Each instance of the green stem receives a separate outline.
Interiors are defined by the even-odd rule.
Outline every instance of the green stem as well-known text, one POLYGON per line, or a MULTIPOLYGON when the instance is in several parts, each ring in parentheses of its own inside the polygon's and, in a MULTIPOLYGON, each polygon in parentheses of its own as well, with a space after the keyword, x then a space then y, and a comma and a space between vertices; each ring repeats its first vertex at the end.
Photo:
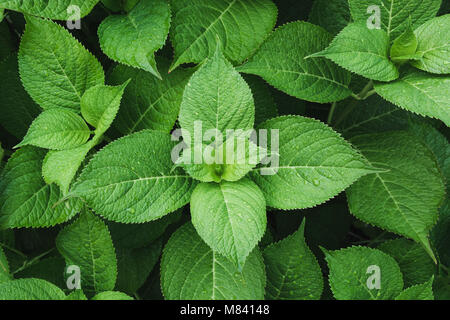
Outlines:
POLYGON ((0 247, 1 246, 10 251, 15 253, 23 258, 27 258, 27 255, 26 255, 18 250, 3 243, 0 243, 0 247))
POLYGON ((337 104, 337 102, 333 102, 332 106, 331 107, 330 111, 328 115, 327 123, 330 125, 332 121, 333 117, 337 104))
POLYGON ((50 253, 56 249, 54 248, 51 249, 35 257, 30 260, 25 261, 23 265, 13 272, 11 273, 14 275, 19 272, 23 270, 37 262, 42 258, 49 254, 50 253))

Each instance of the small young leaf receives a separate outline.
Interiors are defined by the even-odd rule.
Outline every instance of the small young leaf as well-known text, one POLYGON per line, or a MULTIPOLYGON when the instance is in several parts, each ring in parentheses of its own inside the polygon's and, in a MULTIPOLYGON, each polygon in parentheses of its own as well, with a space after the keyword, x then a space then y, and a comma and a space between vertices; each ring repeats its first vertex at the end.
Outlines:
POLYGON ((401 58, 407 56, 411 56, 415 54, 418 46, 418 42, 411 25, 411 21, 409 19, 409 24, 407 28, 404 33, 394 40, 390 50, 390 56, 393 61, 400 63, 406 61, 401 58))
POLYGON ((323 289, 323 276, 319 265, 315 257, 306 244, 304 236, 305 226, 305 221, 304 219, 298 231, 282 240, 269 246, 264 249, 263 254, 266 267, 267 279, 266 298, 274 300, 309 300, 320 299, 323 289))
POLYGON ((433 288, 432 288, 434 277, 433 275, 430 280, 422 284, 416 285, 408 288, 401 292, 395 299, 396 300, 434 300, 433 288))
POLYGON ((89 138, 91 133, 89 128, 82 118, 74 112, 70 110, 61 108, 53 108, 42 112, 32 123, 27 133, 21 143, 15 147, 19 147, 27 145, 31 145, 46 149, 59 150, 71 149, 79 146, 85 143, 89 138))
POLYGON ((80 214, 79 218, 62 230, 56 239, 56 246, 58 250, 65 259, 68 266, 74 265, 80 267, 81 282, 81 286, 84 292, 91 294, 114 289, 117 275, 117 263, 115 251, 108 229, 100 219, 87 211, 85 211, 80 214))
POLYGON ((259 75, 276 88, 292 96, 309 101, 323 103, 338 101, 347 98, 351 93, 349 86, 351 76, 349 72, 341 69, 333 63, 324 58, 306 59, 304 58, 327 48, 332 38, 330 34, 320 27, 304 22, 293 22, 276 29, 261 46, 258 52, 243 65, 236 69, 241 72, 259 75))
POLYGON ((227 300, 231 299, 246 300, 264 300, 264 290, 266 282, 263 259, 258 247, 249 255, 241 273, 234 264, 211 249, 198 235, 191 223, 186 223, 174 233, 165 246, 161 262, 161 287, 165 298, 169 300, 227 300))
POLYGON ((349 300, 353 299, 362 300, 386 300, 393 299, 403 290, 403 284, 402 275, 399 267, 393 258, 379 250, 367 247, 350 247, 336 251, 326 251, 323 249, 328 266, 330 270, 329 279, 330 286, 334 296, 338 300, 349 300))
POLYGON ((27 279, 19 279, 12 281, 5 282, 0 284, 0 300, 64 300, 65 296, 64 292, 59 288, 47 281, 33 278, 27 279))
POLYGON ((389 46, 389 39, 385 31, 368 29, 366 25, 361 23, 352 23, 343 29, 335 38, 327 49, 310 56, 311 60, 317 57, 325 57, 332 60, 340 66, 352 72, 370 79, 381 81, 391 81, 397 79, 399 75, 397 68, 389 59, 387 54, 389 46))
POLYGON ((151 73, 160 79, 161 77, 157 69, 154 53, 164 45, 169 31, 170 19, 170 11, 168 3, 164 0, 141 0, 130 12, 125 15, 112 15, 106 18, 100 25, 98 29, 98 35, 102 51, 113 60, 133 67, 142 69, 151 73))
POLYGON ((44 109, 63 107, 79 110, 82 95, 90 87, 104 83, 104 75, 102 67, 95 57, 84 48, 66 29, 51 21, 28 16, 25 31, 21 39, 19 54, 19 69, 22 82, 24 87, 30 96, 44 109))
POLYGON ((116 291, 107 291, 99 293, 93 297, 92 298, 91 300, 133 300, 135 299, 129 296, 124 293, 116 291))
POLYGON ((194 191, 191 198, 191 209, 192 223, 200 236, 214 251, 230 259, 240 270, 243 267, 247 257, 261 239, 266 229, 267 222, 264 196, 257 186, 251 181, 246 178, 236 182, 206 183, 199 184, 194 191))
POLYGON ((65 300, 79 300, 83 301, 88 300, 83 291, 81 289, 79 290, 75 290, 71 292, 71 293, 67 295, 65 300))

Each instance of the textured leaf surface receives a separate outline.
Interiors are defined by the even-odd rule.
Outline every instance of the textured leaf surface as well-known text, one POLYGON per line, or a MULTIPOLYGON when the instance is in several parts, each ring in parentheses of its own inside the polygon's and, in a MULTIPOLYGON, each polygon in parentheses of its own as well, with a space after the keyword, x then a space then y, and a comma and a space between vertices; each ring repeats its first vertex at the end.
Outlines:
POLYGON ((240 63, 250 56, 261 44, 275 25, 278 10, 271 0, 188 0, 171 0, 170 2, 173 13, 173 19, 170 32, 170 36, 175 52, 175 56, 171 71, 181 64, 191 62, 198 63, 214 53, 218 39, 221 42, 226 58, 234 63, 240 63))
POLYGON ((363 22, 365 23, 374 12, 367 13, 369 7, 377 5, 380 10, 381 25, 382 29, 386 30, 392 41, 406 30, 408 23, 408 18, 411 17, 414 29, 418 27, 430 19, 436 16, 442 2, 442 0, 358 0, 349 0, 350 9, 353 20, 357 22, 363 22))
POLYGON ((19 70, 23 85, 30 96, 44 109, 59 107, 65 107, 79 110, 81 97, 88 88, 104 83, 104 76, 102 67, 95 57, 86 50, 66 29, 51 21, 28 16, 26 28, 21 40, 19 55, 19 70))
POLYGON ((350 12, 348 2, 348 0, 315 0, 311 9, 309 16, 309 21, 314 24, 321 26, 329 32, 334 35, 338 34, 351 20, 350 12))
POLYGON ((398 62, 402 62, 407 59, 401 59, 405 56, 410 56, 415 54, 417 49, 418 43, 416 35, 415 36, 414 31, 412 28, 410 21, 406 30, 399 37, 395 39, 391 47, 390 52, 390 56, 393 61, 398 62))
POLYGON ((330 270, 329 281, 331 289, 335 298, 339 300, 349 300, 353 299, 362 300, 386 300, 393 299, 403 290, 403 284, 402 275, 399 267, 393 258, 379 250, 366 247, 351 247, 335 251, 326 251, 325 254, 327 263, 330 270), (370 289, 367 282, 372 283, 368 277, 377 276, 369 268, 374 266, 378 267, 380 272, 380 285, 379 289, 375 288, 370 289))
POLYGON ((408 287, 426 282, 434 273, 436 268, 432 260, 423 248, 418 244, 410 240, 403 238, 387 241, 376 248, 388 254, 396 260, 402 272, 405 287, 408 287))
POLYGON ((55 108, 43 111, 32 123, 27 133, 22 141, 17 147, 28 145, 32 145, 42 148, 58 150, 70 149, 82 145, 89 139, 90 133, 90 129, 81 117, 73 111, 60 108, 55 108))
POLYGON ((124 293, 116 291, 104 291, 106 292, 102 292, 94 296, 91 300, 134 300, 133 298, 129 296, 124 293))
POLYGON ((88 300, 86 296, 85 295, 82 290, 75 290, 66 296, 66 300, 81 300, 83 301, 88 300))
POLYGON ((196 183, 179 168, 173 170, 173 163, 171 159, 171 150, 175 145, 168 134, 156 131, 146 130, 128 136, 115 141, 110 144, 97 153, 85 168, 77 181, 73 186, 70 195, 83 198, 94 211, 112 221, 128 223, 141 223, 157 219, 181 207, 189 202, 190 196, 196 183))
POLYGON ((312 207, 324 202, 338 194, 363 175, 370 173, 374 170, 360 154, 348 143, 330 128, 319 121, 299 116, 283 116, 265 122, 260 128, 271 130, 279 130, 279 163, 272 163, 267 169, 266 175, 261 174, 260 169, 255 169, 249 174, 264 193, 268 206, 283 209, 291 209, 312 207))
POLYGON ((319 300, 322 293, 323 287, 323 276, 319 265, 315 257, 307 245, 304 237, 305 221, 302 222, 300 229, 293 234, 284 239, 265 248, 263 252, 267 275, 266 299, 279 300, 285 299, 290 300, 319 300))
POLYGON ((314 54, 311 58, 320 57, 325 57, 333 61, 342 67, 357 74, 367 78, 382 81, 391 81, 397 79, 399 74, 395 66, 389 59, 387 54, 389 46, 389 39, 385 31, 382 30, 368 29, 366 25, 361 23, 352 23, 343 29, 332 42, 328 48, 321 52, 314 54))
POLYGON ((121 133, 125 135, 145 129, 151 129, 163 131, 169 133, 173 128, 179 113, 183 92, 189 78, 193 74, 190 70, 179 68, 169 74, 167 73, 169 64, 167 60, 159 58, 157 62, 162 75, 162 80, 157 79, 151 74, 142 70, 132 68, 122 65, 116 66, 108 76, 108 82, 115 85, 120 85, 130 78, 131 81, 124 92, 119 112, 113 126, 121 133))
POLYGON ((115 285, 117 274, 117 264, 115 251, 108 229, 100 219, 89 212, 87 211, 81 213, 78 219, 63 229, 58 235, 56 242, 56 246, 58 250, 64 257, 68 266, 75 265, 80 268, 81 278, 81 287, 87 293, 96 293, 104 291, 113 290, 115 285))
POLYGON ((70 201, 64 204, 60 204, 53 209, 53 205, 60 199, 61 195, 59 188, 55 185, 47 185, 42 178, 41 173, 42 162, 45 155, 45 150, 32 147, 24 147, 14 153, 5 167, 0 180, 0 227, 9 228, 32 227, 49 227, 67 221, 77 213, 79 208, 75 201, 70 201))
POLYGON ((257 186, 251 180, 245 179, 236 182, 206 183, 199 184, 194 191, 191 198, 191 211, 192 223, 200 236, 214 251, 228 258, 232 261, 241 269, 247 257, 261 239, 266 229, 267 222, 264 196, 257 186))
POLYGON ((421 71, 407 68, 402 74, 398 80, 390 83, 375 83, 375 89, 378 94, 390 102, 405 109, 415 113, 439 119, 443 121, 448 127, 450 124, 450 77, 441 75, 432 75, 421 71))
POLYGON ((238 68, 238 71, 258 75, 265 79, 269 84, 286 93, 301 99, 315 102, 324 103, 341 100, 349 96, 351 92, 348 87, 351 78, 350 73, 341 69, 333 63, 323 58, 305 59, 305 57, 323 50, 327 47, 332 39, 331 35, 320 27, 304 22, 293 22, 278 28, 271 34, 258 51, 248 62, 238 68))
POLYGON ((80 18, 85 17, 100 0, 34 0, 30 1, 16 0, 0 0, 0 8, 4 8, 21 12, 25 14, 28 14, 56 20, 67 20, 72 18, 75 11, 71 9, 70 6, 77 6, 79 11, 76 12, 80 14, 80 18))
POLYGON ((161 48, 165 42, 169 31, 170 19, 170 11, 168 3, 164 0, 141 0, 132 10, 125 15, 112 15, 106 18, 100 25, 98 29, 98 34, 101 48, 104 53, 113 60, 133 67, 142 69, 152 73, 157 77, 161 77, 158 73, 154 56, 154 52, 161 48))
POLYGON ((422 58, 418 61, 413 61, 412 65, 422 70, 433 73, 440 74, 450 74, 450 41, 448 35, 450 32, 450 14, 446 15, 435 18, 425 23, 415 30, 415 34, 418 40, 418 45, 417 52, 422 58))
POLYGON ((31 278, 27 279, 21 279, 10 281, 0 284, 0 300, 65 300, 65 295, 63 291, 54 285, 44 280, 38 279, 31 278))
POLYGON ((347 194, 350 212, 358 218, 366 222, 395 233, 406 236, 422 244, 430 255, 434 258, 429 242, 428 235, 430 230, 437 220, 437 211, 444 197, 445 187, 434 157, 430 150, 414 137, 407 133, 401 132, 392 132, 390 133, 373 134, 358 136, 351 140, 367 158, 369 162, 387 171, 372 174, 362 178, 347 190, 347 194))
POLYGON ((211 250, 209 246, 204 243, 191 224, 187 223, 175 232, 165 246, 161 263, 161 283, 162 291, 166 299, 171 300, 179 299, 194 300, 206 300, 255 299, 264 300, 264 289, 266 282, 263 259, 257 248, 249 255, 241 273, 232 262, 211 250))
POLYGON ((432 289, 433 281, 433 276, 430 280, 425 283, 413 286, 402 291, 395 299, 396 300, 434 300, 433 287, 432 289))

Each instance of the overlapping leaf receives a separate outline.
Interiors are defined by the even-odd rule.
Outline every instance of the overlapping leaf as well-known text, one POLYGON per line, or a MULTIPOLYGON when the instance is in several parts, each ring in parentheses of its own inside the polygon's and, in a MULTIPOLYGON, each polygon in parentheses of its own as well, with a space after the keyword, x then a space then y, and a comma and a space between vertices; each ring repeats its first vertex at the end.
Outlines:
POLYGON ((19 279, 14 281, 10 281, 0 284, 0 300, 64 300, 65 296, 64 292, 59 288, 51 283, 40 279, 31 278, 27 279, 19 279))

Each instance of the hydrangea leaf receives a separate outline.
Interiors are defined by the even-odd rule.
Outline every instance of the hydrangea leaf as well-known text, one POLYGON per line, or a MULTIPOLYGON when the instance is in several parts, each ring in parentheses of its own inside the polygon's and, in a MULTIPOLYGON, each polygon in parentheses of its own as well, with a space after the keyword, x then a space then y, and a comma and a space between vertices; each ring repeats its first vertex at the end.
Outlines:
POLYGON ((354 22, 372 23, 372 17, 377 14, 379 9, 380 27, 387 32, 391 40, 395 39, 403 33, 407 29, 408 23, 408 18, 411 18, 413 25, 413 30, 434 17, 435 17, 441 5, 442 0, 423 0, 419 1, 415 0, 349 0, 350 11, 354 22))
POLYGON ((51 21, 28 16, 25 31, 21 39, 19 54, 19 69, 22 82, 24 87, 30 96, 44 109, 63 107, 79 110, 82 95, 90 87, 104 83, 104 75, 102 67, 95 57, 90 53, 63 27, 51 21))
POLYGON ((271 135, 267 141, 272 141, 272 135, 278 131, 279 137, 279 161, 272 163, 264 169, 264 175, 260 167, 250 172, 250 176, 262 190, 265 196, 268 206, 286 210, 312 207, 322 203, 335 196, 361 177, 376 170, 347 142, 329 127, 319 121, 299 116, 283 116, 267 121, 261 125, 259 129, 267 129, 271 135))
POLYGON ((88 300, 86 296, 82 290, 80 289, 73 291, 67 295, 65 300, 79 300, 84 301, 88 300))
POLYGON ((400 63, 406 61, 402 57, 406 56, 410 56, 415 54, 418 46, 418 41, 413 29, 412 28, 410 18, 409 23, 406 30, 399 37, 395 39, 391 47, 390 52, 390 56, 392 61, 400 63))
POLYGON ((235 182, 207 183, 202 183, 197 186, 192 195, 190 207, 191 211, 192 223, 200 236, 214 251, 228 258, 242 270, 247 257, 264 235, 267 222, 264 196, 255 183, 248 179, 244 179, 235 182))
POLYGON ((395 299, 396 300, 434 300, 433 287, 432 289, 434 277, 433 275, 430 280, 422 284, 416 285, 408 288, 401 292, 395 299))
POLYGON ((78 18, 82 18, 88 14, 99 1, 100 0, 35 0, 31 1, 15 0, 0 0, 0 8, 3 8, 20 12, 31 15, 38 16, 55 20, 67 20, 71 19, 75 13, 79 13, 80 17, 78 18))
POLYGON ((241 273, 232 262, 212 250, 198 235, 191 223, 187 223, 177 230, 168 241, 164 249, 161 264, 161 287, 165 298, 169 300, 233 300, 264 300, 264 290, 266 282, 263 259, 257 248, 249 255, 241 273))
POLYGON ((445 194, 445 186, 434 156, 426 146, 409 133, 403 132, 390 132, 386 133, 362 135, 351 140, 366 157, 370 163, 375 164, 386 171, 376 173, 363 177, 347 190, 347 195, 350 212, 363 221, 414 240, 422 245, 430 256, 435 259, 429 243, 428 234, 437 220, 438 209, 442 202, 445 194))
POLYGON ((388 55, 389 43, 389 38, 384 30, 368 29, 366 25, 361 23, 352 23, 342 30, 331 43, 329 47, 322 51, 315 54, 311 55, 312 60, 316 57, 325 57, 333 61, 340 66, 350 71, 367 78, 380 81, 391 81, 399 78, 399 73, 395 65, 389 59, 388 55))
POLYGON ((192 74, 191 70, 179 68, 168 75, 169 61, 158 57, 157 62, 162 75, 162 80, 159 80, 149 73, 141 70, 121 65, 116 66, 108 76, 108 83, 115 85, 120 85, 130 78, 131 81, 125 90, 117 117, 113 125, 119 132, 125 135, 144 129, 151 129, 163 131, 169 133, 173 128, 179 113, 183 92, 189 78, 192 74))
POLYGON ((84 292, 91 294, 114 289, 117 275, 117 263, 115 251, 109 231, 105 224, 97 217, 87 210, 82 212, 76 220, 61 230, 56 239, 56 246, 58 250, 65 259, 68 266, 75 265, 80 268, 81 280, 81 286, 84 292))
POLYGON ((334 296, 338 300, 385 300, 394 299, 403 290, 403 284, 402 275, 399 267, 393 258, 379 250, 367 247, 351 247, 335 251, 327 251, 323 249, 328 266, 330 271, 329 276, 329 283, 334 296))
POLYGON ((322 28, 306 22, 293 22, 277 28, 261 46, 257 53, 253 56, 243 65, 239 67, 237 71, 258 75, 278 89, 288 94, 304 100, 315 102, 324 103, 342 100, 352 94, 348 87, 351 79, 350 73, 340 68, 330 61, 324 58, 304 59, 306 57, 323 50, 327 47, 332 39, 331 35, 322 28))
POLYGON ((421 55, 421 59, 417 61, 412 61, 411 64, 416 67, 427 72, 438 74, 450 74, 450 41, 448 35, 450 32, 450 14, 447 15, 441 16, 428 21, 415 30, 415 34, 418 40, 417 54, 421 55))
POLYGON ((91 132, 88 126, 80 116, 71 110, 60 108, 52 108, 54 109, 45 110, 32 122, 23 140, 16 147, 31 145, 43 148, 57 150, 71 149, 79 146, 85 143, 89 139, 91 132))
POLYGON ((135 299, 129 296, 124 293, 116 291, 106 291, 104 292, 99 293, 93 297, 92 298, 91 300, 115 300, 113 301, 120 300, 133 300, 135 299))
POLYGON ((62 195, 57 186, 53 184, 47 185, 42 178, 41 173, 42 162, 46 151, 38 148, 28 146, 20 149, 13 154, 6 165, 0 179, 0 228, 43 227, 49 227, 67 221, 79 212, 79 202, 71 200, 67 203, 54 206, 62 195))
POLYGON ((314 0, 309 16, 309 21, 314 24, 321 26, 329 32, 334 35, 338 34, 340 31, 350 23, 351 19, 349 7, 348 0, 335 0, 331 1, 327 0, 314 0))
POLYGON ((150 130, 145 130, 114 141, 98 152, 84 169, 68 195, 83 198, 94 211, 112 221, 127 223, 140 223, 155 220, 183 206, 189 202, 190 196, 196 183, 179 168, 174 168, 170 153, 175 145, 169 134, 150 130))
POLYGON ((170 31, 170 36, 175 52, 174 61, 169 71, 171 71, 181 64, 190 62, 199 63, 209 56, 213 55, 218 41, 222 44, 226 58, 235 64, 241 63, 256 51, 275 25, 278 10, 271 0, 240 1, 236 0, 171 0, 170 2, 173 13, 173 19, 170 31))
POLYGON ((12 277, 10 273, 9 264, 7 258, 4 253, 2 248, 0 246, 0 286, 1 284, 1 283, 6 282, 12 280, 12 277))
POLYGON ((157 69, 154 53, 164 45, 169 31, 170 19, 170 10, 167 1, 163 0, 141 0, 132 10, 125 15, 112 15, 106 18, 100 25, 98 29, 98 34, 101 48, 104 53, 113 60, 127 65, 147 71, 159 78, 162 78, 157 69))
POLYGON ((19 279, 12 281, 5 282, 0 285, 0 300, 64 300, 65 296, 64 292, 59 288, 51 283, 41 279, 30 278, 26 279, 19 279))
POLYGON ((305 229, 305 221, 304 219, 298 231, 278 242, 270 245, 264 249, 263 254, 266 267, 267 278, 266 299, 277 300, 316 300, 320 299, 323 288, 323 276, 319 265, 314 255, 308 247, 305 241, 304 233, 305 229))

